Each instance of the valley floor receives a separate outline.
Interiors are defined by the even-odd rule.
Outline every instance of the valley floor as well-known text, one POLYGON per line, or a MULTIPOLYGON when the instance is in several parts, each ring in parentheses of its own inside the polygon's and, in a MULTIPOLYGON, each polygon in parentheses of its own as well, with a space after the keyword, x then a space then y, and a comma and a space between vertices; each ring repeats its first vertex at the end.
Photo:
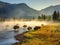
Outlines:
POLYGON ((31 30, 28 32, 24 32, 26 33, 20 34, 15 36, 16 40, 17 40, 21 41, 14 44, 12 45, 60 45, 60 23, 56 25, 55 24, 51 25, 53 24, 42 26, 41 27, 39 30, 31 30))

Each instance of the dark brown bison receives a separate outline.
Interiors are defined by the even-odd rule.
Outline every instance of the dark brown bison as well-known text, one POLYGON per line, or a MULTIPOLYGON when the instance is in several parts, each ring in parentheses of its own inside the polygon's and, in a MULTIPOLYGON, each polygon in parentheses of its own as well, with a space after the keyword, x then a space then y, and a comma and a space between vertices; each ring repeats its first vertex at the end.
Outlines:
POLYGON ((32 30, 32 27, 29 27, 26 29, 31 30, 32 30))
POLYGON ((41 28, 40 26, 36 26, 35 25, 34 30, 37 30, 41 28))
POLYGON ((15 29, 19 29, 19 27, 17 23, 13 28, 13 29, 17 30, 15 29))
POLYGON ((28 27, 26 26, 28 25, 23 25, 24 28, 28 27))

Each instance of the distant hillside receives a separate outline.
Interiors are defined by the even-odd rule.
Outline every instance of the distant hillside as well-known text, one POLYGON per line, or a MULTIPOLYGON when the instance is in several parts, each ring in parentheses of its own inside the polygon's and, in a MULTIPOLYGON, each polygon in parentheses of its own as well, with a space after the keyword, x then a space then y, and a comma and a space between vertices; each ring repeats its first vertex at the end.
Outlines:
POLYGON ((31 8, 24 3, 18 4, 11 4, 3 2, 0 1, 0 17, 3 18, 15 18, 13 17, 18 18, 32 18, 34 16, 35 18, 38 14, 38 11, 31 8))
POLYGON ((59 11, 60 13, 60 5, 55 5, 57 6, 51 6, 41 10, 40 9, 40 13, 39 11, 40 15, 43 14, 48 15, 52 15, 54 11, 59 11))
POLYGON ((48 15, 52 15, 55 10, 58 11, 60 11, 60 5, 52 6, 46 8, 39 11, 36 10, 31 8, 26 4, 24 3, 16 4, 12 4, 0 1, 0 17, 3 18, 31 18, 35 17, 36 19, 39 15, 43 14, 48 15))

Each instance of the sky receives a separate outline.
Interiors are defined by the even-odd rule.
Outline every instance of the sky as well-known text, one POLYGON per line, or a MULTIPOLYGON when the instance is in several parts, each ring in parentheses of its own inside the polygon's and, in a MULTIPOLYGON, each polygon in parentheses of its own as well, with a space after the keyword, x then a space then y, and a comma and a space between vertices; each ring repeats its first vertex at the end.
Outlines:
POLYGON ((37 10, 40 10, 50 6, 59 5, 60 5, 60 0, 0 0, 1 1, 7 2, 12 4, 17 3, 17 4, 20 3, 25 3, 30 7, 37 10))

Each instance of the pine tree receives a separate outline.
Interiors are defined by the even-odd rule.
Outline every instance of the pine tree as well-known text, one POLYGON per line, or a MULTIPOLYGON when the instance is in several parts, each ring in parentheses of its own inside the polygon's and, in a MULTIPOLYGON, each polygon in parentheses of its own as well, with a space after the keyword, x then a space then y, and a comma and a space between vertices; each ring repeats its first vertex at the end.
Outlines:
POLYGON ((46 16, 44 14, 43 17, 44 21, 46 18, 46 16))
POLYGON ((53 19, 54 21, 57 20, 57 12, 55 10, 53 14, 53 19))
POLYGON ((58 12, 54 11, 53 16, 53 20, 56 21, 58 20, 60 13, 59 15, 59 10, 58 12))
POLYGON ((38 19, 41 19, 40 15, 39 17, 38 15, 38 19))
POLYGON ((57 13, 58 20, 60 15, 59 12, 59 10, 57 13))
POLYGON ((35 19, 34 15, 33 17, 33 21, 35 19))
POLYGON ((42 13, 41 18, 44 19, 44 15, 42 13))

